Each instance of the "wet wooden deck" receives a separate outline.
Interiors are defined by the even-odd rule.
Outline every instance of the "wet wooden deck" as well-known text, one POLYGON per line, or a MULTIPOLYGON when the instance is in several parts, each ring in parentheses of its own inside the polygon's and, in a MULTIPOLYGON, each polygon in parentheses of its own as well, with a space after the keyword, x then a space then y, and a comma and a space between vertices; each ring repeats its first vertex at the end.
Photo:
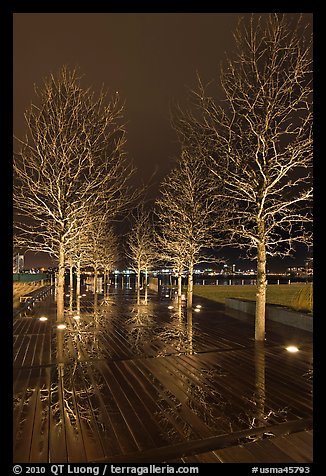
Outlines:
POLYGON ((312 345, 311 334, 275 323, 268 324, 266 345, 256 346, 253 339, 253 324, 247 315, 238 314, 236 319, 225 314, 222 307, 210 306, 199 299, 194 299, 194 305, 200 302, 203 306, 200 312, 189 312, 177 306, 172 298, 159 299, 150 294, 147 305, 138 305, 132 292, 122 295, 118 291, 108 299, 94 304, 91 292, 83 298, 79 321, 72 317, 76 314, 67 312, 65 330, 56 330, 54 304, 50 299, 39 303, 30 315, 20 316, 14 320, 14 405, 14 462, 68 462, 125 461, 136 462, 240 461, 283 462, 305 462, 312 461, 312 345), (284 349, 287 344, 297 344, 300 351, 292 355, 284 349), (41 322, 38 317, 47 314, 48 321, 41 322))
POLYGON ((312 463, 313 431, 301 431, 279 437, 275 437, 242 445, 232 446, 226 448, 198 454, 185 456, 168 461, 168 463, 293 463, 312 463))

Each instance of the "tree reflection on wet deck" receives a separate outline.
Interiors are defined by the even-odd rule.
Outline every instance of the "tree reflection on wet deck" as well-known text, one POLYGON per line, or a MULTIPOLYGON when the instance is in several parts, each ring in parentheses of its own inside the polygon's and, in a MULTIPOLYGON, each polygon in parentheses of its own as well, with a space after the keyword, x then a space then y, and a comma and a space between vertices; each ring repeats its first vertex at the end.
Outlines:
POLYGON ((195 297, 193 311, 175 301, 173 291, 159 296, 153 293, 137 295, 132 290, 115 288, 105 298, 101 294, 94 302, 94 294, 89 290, 81 300, 80 308, 74 311, 67 297, 66 329, 57 330, 53 296, 37 304, 29 314, 19 316, 14 322, 14 462, 66 462, 123 461, 130 455, 137 455, 138 461, 165 462, 164 449, 181 445, 194 445, 229 435, 238 443, 266 439, 275 434, 275 428, 288 424, 287 431, 302 422, 302 431, 312 416, 312 339, 309 333, 275 323, 268 323, 266 344, 255 345, 252 319, 243 314, 228 316, 221 305, 211 304, 195 297), (289 343, 298 345, 300 352, 289 354, 285 348, 289 343), (49 319, 43 322, 38 319, 45 314, 49 319), (202 304, 200 311, 195 313, 196 304, 202 304))

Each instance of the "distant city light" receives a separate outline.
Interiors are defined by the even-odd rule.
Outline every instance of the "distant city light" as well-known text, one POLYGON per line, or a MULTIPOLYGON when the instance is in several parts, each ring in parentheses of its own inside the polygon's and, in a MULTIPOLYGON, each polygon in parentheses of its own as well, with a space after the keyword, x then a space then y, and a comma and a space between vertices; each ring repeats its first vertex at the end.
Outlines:
POLYGON ((286 349, 288 352, 295 353, 299 351, 299 349, 295 346, 290 346, 286 347, 286 349))
POLYGON ((169 294, 166 294, 165 297, 168 298, 170 297, 169 294))

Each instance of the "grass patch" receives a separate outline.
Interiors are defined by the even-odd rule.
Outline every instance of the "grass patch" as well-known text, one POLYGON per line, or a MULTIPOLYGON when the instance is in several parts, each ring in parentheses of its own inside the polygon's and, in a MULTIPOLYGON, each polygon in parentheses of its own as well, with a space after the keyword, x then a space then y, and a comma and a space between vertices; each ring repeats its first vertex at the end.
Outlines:
MULTIPOLYGON (((312 313, 313 307, 313 302, 312 293, 313 287, 312 283, 297 283, 295 284, 267 285, 267 291, 266 300, 267 304, 273 304, 283 306, 298 311, 312 313)), ((220 303, 225 303, 225 298, 237 298, 255 301, 256 297, 256 286, 250 285, 194 285, 194 294, 201 297, 220 303)))

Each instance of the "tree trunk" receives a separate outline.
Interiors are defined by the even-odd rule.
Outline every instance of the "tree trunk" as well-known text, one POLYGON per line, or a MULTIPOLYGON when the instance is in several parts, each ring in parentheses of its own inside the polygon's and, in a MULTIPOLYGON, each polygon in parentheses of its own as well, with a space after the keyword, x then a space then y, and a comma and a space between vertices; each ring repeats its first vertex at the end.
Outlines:
POLYGON ((105 267, 103 275, 103 290, 104 298, 106 298, 107 284, 107 271, 105 267))
POLYGON ((193 293, 193 263, 191 262, 189 266, 188 280, 187 299, 187 307, 190 308, 192 307, 193 293))
POLYGON ((76 272, 76 304, 77 314, 80 315, 80 311, 81 289, 81 271, 80 260, 77 261, 76 272))
POLYGON ((77 304, 79 299, 80 301, 81 289, 81 273, 80 262, 78 259, 77 263, 76 272, 76 296, 77 304))
POLYGON ((193 336, 192 317, 192 310, 193 309, 189 308, 187 310, 187 328, 188 348, 188 354, 191 355, 193 354, 193 336))
POLYGON ((57 293, 57 322, 64 321, 64 292, 65 270, 65 261, 64 244, 60 241, 59 256, 58 272, 57 293))
POLYGON ((266 396, 265 381, 265 353, 264 342, 259 341, 255 343, 255 372, 256 402, 256 406, 257 412, 256 416, 257 422, 257 426, 263 426, 266 424, 265 417, 265 400, 266 396))
POLYGON ((98 268, 94 267, 94 276, 93 283, 94 289, 94 293, 97 294, 97 269, 98 268))
POLYGON ((265 244, 262 240, 259 244, 257 248, 257 284, 256 303, 255 326, 255 341, 264 341, 265 337, 265 318, 266 296, 266 251, 265 244))
POLYGON ((70 259, 69 268, 69 276, 70 280, 69 278, 70 290, 74 289, 73 288, 73 266, 71 261, 70 259))
POLYGON ((69 292, 70 290, 69 297, 69 308, 72 313, 73 303, 73 266, 71 261, 70 259, 69 274, 69 283, 70 287, 69 292))
POLYGON ((141 281, 140 277, 141 279, 141 272, 139 267, 137 270, 137 289, 140 290, 141 285, 140 281, 141 281))
POLYGON ((181 300, 182 292, 182 277, 181 272, 178 272, 178 300, 181 300))

